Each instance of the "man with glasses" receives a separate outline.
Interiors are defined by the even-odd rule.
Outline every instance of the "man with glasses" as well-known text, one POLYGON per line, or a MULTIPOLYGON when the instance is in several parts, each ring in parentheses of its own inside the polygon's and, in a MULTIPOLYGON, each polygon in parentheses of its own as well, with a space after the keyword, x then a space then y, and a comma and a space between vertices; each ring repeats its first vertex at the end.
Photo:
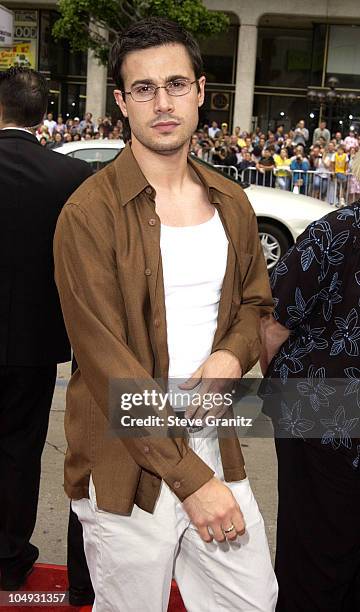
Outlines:
MULTIPOLYGON (((255 216, 241 187, 188 157, 189 144, 198 122, 198 108, 203 104, 205 81, 198 44, 183 28, 169 20, 151 18, 131 26, 113 46, 111 57, 112 73, 117 87, 114 94, 132 138, 119 157, 70 198, 58 224, 55 241, 56 278, 66 324, 79 366, 70 383, 67 398, 66 428, 68 443, 64 485, 83 528, 86 556, 95 593, 94 611, 167 611, 172 576, 177 580, 186 608, 195 611, 216 609, 271 612, 275 607, 277 591, 262 518, 247 479, 238 438, 219 439, 213 426, 206 437, 190 428, 176 438, 148 430, 122 438, 111 433, 114 416, 121 417, 121 406, 113 409, 112 396, 121 401, 115 382, 122 388, 129 384, 157 391, 162 380, 168 389, 186 378, 181 390, 223 391, 244 375, 258 360, 260 315, 273 311, 265 263, 259 242, 255 216)), ((204 416, 204 408, 190 405, 185 416, 204 416)), ((144 399, 138 414, 147 415, 144 399)), ((222 405, 213 415, 224 413, 222 405)), ((170 405, 161 414, 171 414, 170 405)))

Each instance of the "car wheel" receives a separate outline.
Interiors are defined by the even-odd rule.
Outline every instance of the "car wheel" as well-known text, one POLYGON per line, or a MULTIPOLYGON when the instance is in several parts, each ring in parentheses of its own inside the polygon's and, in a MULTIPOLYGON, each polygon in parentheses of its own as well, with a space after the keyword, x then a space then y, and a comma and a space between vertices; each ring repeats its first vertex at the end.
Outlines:
POLYGON ((272 269, 291 246, 289 239, 283 231, 276 226, 269 223, 259 223, 258 230, 259 228, 259 235, 265 258, 268 270, 272 269))

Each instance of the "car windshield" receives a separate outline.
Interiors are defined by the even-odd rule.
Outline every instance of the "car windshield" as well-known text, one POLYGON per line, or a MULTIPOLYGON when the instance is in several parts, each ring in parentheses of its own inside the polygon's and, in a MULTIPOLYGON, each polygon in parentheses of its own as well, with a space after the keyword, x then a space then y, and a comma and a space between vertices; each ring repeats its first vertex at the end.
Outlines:
POLYGON ((108 147, 98 148, 88 147, 90 148, 84 148, 71 152, 69 156, 86 161, 91 167, 94 173, 96 172, 107 165, 107 164, 115 159, 119 153, 120 153, 121 149, 108 147))

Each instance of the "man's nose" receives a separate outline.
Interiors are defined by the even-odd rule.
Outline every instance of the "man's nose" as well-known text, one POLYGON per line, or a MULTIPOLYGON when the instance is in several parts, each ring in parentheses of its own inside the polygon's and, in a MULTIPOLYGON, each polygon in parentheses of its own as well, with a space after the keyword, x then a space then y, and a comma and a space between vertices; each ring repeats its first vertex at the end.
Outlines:
POLYGON ((171 96, 167 93, 165 88, 162 87, 157 89, 155 93, 154 104, 154 108, 155 112, 171 112, 174 108, 174 99, 173 101, 174 96, 171 96))

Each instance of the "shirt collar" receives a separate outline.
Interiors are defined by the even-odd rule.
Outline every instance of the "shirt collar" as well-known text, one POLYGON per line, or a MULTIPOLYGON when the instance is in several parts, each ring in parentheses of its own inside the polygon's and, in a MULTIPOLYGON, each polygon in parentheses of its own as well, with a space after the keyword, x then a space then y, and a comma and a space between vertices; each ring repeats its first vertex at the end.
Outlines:
MULTIPOLYGON (((145 191, 154 198, 155 196, 155 191, 142 172, 138 163, 131 149, 130 143, 127 143, 124 149, 114 162, 117 176, 121 202, 123 206, 135 198, 136 196, 145 191)), ((219 172, 196 160, 189 155, 188 162, 198 176, 208 192, 209 198, 212 202, 214 197, 211 197, 210 190, 214 190, 226 196, 233 197, 233 191, 232 182, 219 172)))
POLYGON ((28 130, 30 129, 14 126, 8 126, 0 129, 2 130, 0 131, 11 130, 15 130, 24 131, 28 133, 32 134, 31 130, 28 130))

